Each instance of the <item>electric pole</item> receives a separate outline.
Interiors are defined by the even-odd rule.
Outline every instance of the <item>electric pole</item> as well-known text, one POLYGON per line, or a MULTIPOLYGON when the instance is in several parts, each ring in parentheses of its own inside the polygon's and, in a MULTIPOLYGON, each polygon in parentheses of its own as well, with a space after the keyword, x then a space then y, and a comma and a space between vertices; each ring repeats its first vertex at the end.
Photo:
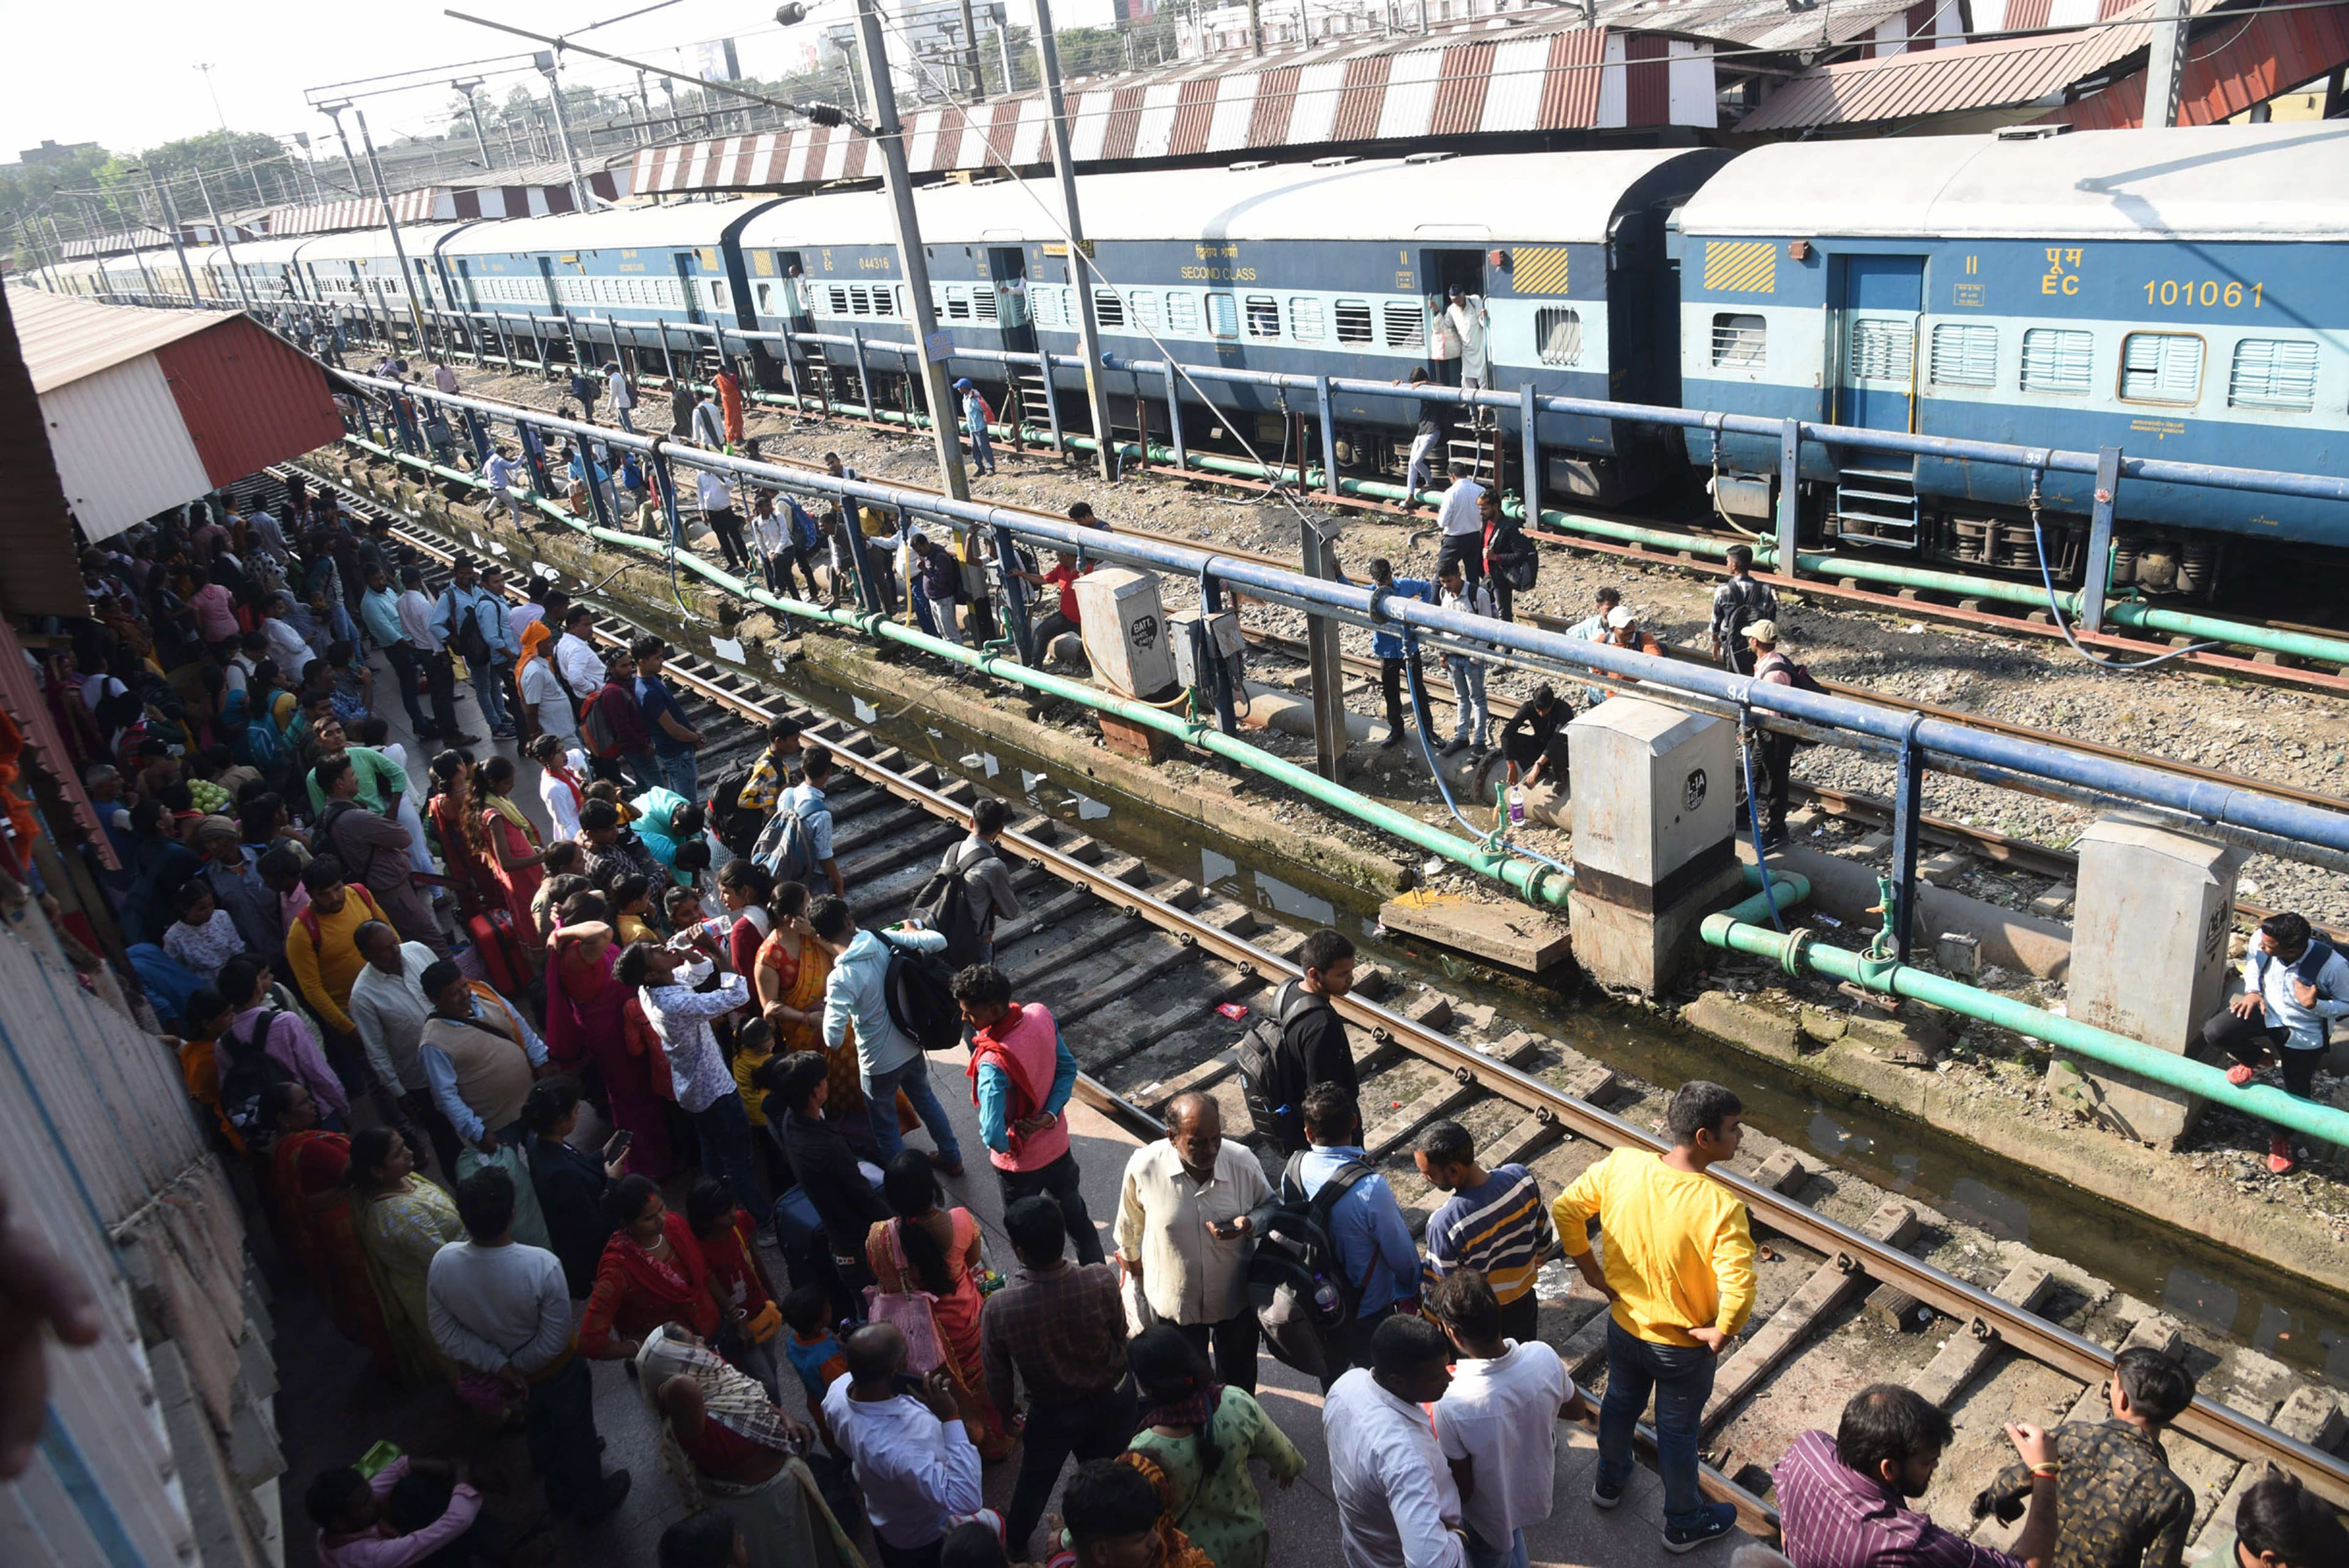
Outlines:
POLYGON ((914 203, 903 134, 884 46, 877 0, 856 0, 863 63, 874 109, 873 140, 882 153, 896 237, 908 293, 938 463, 946 490, 956 500, 968 500, 970 493, 957 434, 957 400, 947 379, 924 251, 914 203))
POLYGON ((185 252, 175 208, 166 187, 150 166, 146 171, 163 214, 168 234, 181 266, 187 287, 191 307, 199 305, 202 297, 197 289, 195 276, 185 252))
POLYGON ((355 198, 365 189, 358 175, 351 145, 340 117, 343 110, 351 107, 348 103, 321 107, 321 112, 328 113, 334 124, 346 160, 348 188, 355 198))
POLYGON ((494 167, 494 161, 489 148, 476 90, 483 84, 480 78, 452 81, 451 87, 463 94, 481 158, 482 170, 486 172, 494 167))
POLYGON ((980 66, 980 55, 972 0, 960 0, 960 11, 963 36, 965 67, 969 78, 969 94, 973 103, 984 100, 986 94, 980 66))
POLYGON ((211 195, 208 184, 198 171, 195 177, 213 225, 216 240, 228 265, 236 286, 239 300, 245 310, 251 312, 254 303, 243 275, 234 257, 229 233, 211 195))
MULTIPOLYGON (((1049 0, 1035 0, 1037 39, 1053 162, 1064 210, 1068 245, 1069 275, 1076 303, 1087 402, 1096 440, 1096 462, 1104 483, 1113 481, 1112 438, 1108 402, 1101 374, 1101 351, 1092 289, 1089 246, 1084 239, 1071 153, 1069 131, 1049 0)), ((1051 373, 1048 357, 1042 370, 1049 387, 1051 373)), ((1146 427, 1139 435, 1146 449, 1146 427)))
POLYGON ((390 238, 416 337, 415 348, 420 356, 428 351, 425 326, 419 296, 420 284, 409 261, 363 110, 351 106, 361 133, 363 146, 368 154, 370 172, 383 218, 390 238))
POLYGON ((552 52, 543 51, 534 55, 533 63, 547 78, 554 119, 563 155, 567 166, 577 210, 584 213, 593 211, 595 204, 586 186, 572 140, 563 103, 556 56, 552 52))
POLYGON ((2153 36, 2147 76, 2141 129, 2174 128, 2177 124, 2182 92, 2183 62, 2189 19, 2186 0, 2162 0, 2152 21, 2153 36))

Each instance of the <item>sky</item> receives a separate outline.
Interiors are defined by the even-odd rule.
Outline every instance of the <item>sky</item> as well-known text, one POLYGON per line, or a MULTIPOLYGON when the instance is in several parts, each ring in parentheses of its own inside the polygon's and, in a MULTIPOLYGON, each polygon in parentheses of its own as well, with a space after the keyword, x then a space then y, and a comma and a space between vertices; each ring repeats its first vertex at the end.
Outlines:
MULTIPOLYGON (((5 7, 12 68, 8 92, 0 95, 0 161, 48 139, 63 143, 95 140, 121 152, 220 128, 200 63, 210 63, 221 114, 234 130, 327 137, 331 123, 305 105, 304 90, 363 77, 529 52, 540 46, 442 15, 442 0, 394 0, 373 5, 301 0, 237 0, 233 37, 191 40, 188 5, 154 0, 113 0, 99 10, 16 0, 5 7)), ((773 23, 774 0, 680 0, 664 10, 586 35, 582 41, 614 52, 683 61, 683 47, 732 36, 745 74, 781 74, 829 24, 853 16, 851 0, 814 0, 809 21, 786 34, 773 23)), ((636 8, 628 0, 447 0, 458 8, 553 35, 636 8)), ((360 100, 379 144, 398 133, 437 131, 454 95, 446 86, 455 70, 434 77, 431 88, 360 100)), ((1108 0, 1062 0, 1054 12, 1056 26, 1100 25, 1109 15, 1108 0)), ((565 78, 595 83, 634 82, 632 73, 574 56, 566 59, 565 78)), ((513 81, 543 82, 522 60, 525 75, 491 78, 487 92, 501 99, 513 81)), ((1032 17, 1030 0, 1009 0, 1015 26, 1032 17)))

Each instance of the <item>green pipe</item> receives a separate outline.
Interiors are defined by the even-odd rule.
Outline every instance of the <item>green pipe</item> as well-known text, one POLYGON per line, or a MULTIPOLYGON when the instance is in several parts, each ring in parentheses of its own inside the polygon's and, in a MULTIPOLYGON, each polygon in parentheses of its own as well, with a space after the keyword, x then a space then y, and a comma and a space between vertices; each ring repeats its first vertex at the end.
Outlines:
POLYGON ((2135 600, 2116 600, 2106 606, 2106 618, 2116 624, 2241 645, 2349 668, 2349 640, 2251 625, 2185 612, 2152 607, 2135 600))
POLYGON ((1878 960, 1819 942, 1814 930, 1799 927, 1782 934, 1763 924, 1770 916, 1758 896, 1703 919, 1700 933, 1710 945, 1774 960, 1791 976, 1813 972, 1888 994, 1918 1000, 1990 1023, 2068 1052, 2338 1146, 2349 1146, 2349 1112, 2259 1085, 2238 1087, 2216 1066, 2152 1047, 2110 1032, 1888 959, 1878 960))
MULTIPOLYGON (((901 643, 989 675, 1142 725, 1273 778, 1323 804, 1464 867, 1501 881, 1532 901, 1560 907, 1566 904, 1572 879, 1556 867, 1523 861, 1453 835, 1324 779, 1312 771, 1223 733, 1211 723, 1180 719, 1164 710, 1113 695, 1090 685, 1026 667, 1016 659, 963 648, 876 615, 829 607, 779 597, 692 555, 679 550, 674 562, 734 594, 791 617, 830 624, 901 643)), ((664 559, 670 556, 664 542, 584 523, 535 497, 543 511, 590 538, 664 559)), ((480 479, 400 453, 387 453, 398 461, 482 489, 480 479)), ((367 450, 383 452, 372 442, 353 440, 367 450)))

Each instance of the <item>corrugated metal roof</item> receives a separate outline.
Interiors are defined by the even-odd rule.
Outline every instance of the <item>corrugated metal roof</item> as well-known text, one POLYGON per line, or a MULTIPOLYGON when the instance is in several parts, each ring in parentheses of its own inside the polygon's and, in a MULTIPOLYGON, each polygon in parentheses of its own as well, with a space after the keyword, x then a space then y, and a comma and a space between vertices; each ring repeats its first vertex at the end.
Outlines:
MULTIPOLYGON (((2245 26, 2189 52, 2178 111, 2181 125, 2217 123, 2349 63, 2349 6, 2257 16, 2245 26)), ((2045 118, 2085 130, 2134 128, 2141 125, 2146 79, 2141 72, 2045 118)))
MULTIPOLYGON (((20 326, 12 319, 16 301, 36 291, 11 288, 0 292, 0 468, 10 479, 0 490, 0 547, 9 566, 0 573, 0 607, 14 614, 69 616, 87 613, 88 606, 65 499, 47 443, 47 429, 20 347, 20 326)), ((18 708, 19 722, 29 725, 48 723, 46 704, 36 701, 18 708)), ((28 671, 19 657, 13 672, 21 680, 28 671)), ((6 663, 9 650, 0 643, 0 663, 6 663)), ((12 636, 0 622, 0 639, 12 636)), ((44 744, 57 744, 52 733, 44 744)), ((51 755, 70 755, 61 749, 51 755)))
MULTIPOLYGON (((380 227, 383 223, 381 203, 370 197, 347 199, 326 203, 273 208, 268 215, 269 231, 275 235, 324 234, 357 228, 380 227)), ((435 211, 438 192, 431 187, 393 194, 390 204, 395 218, 402 223, 429 221, 435 211)))
POLYGON ((36 396, 220 324, 221 317, 200 313, 117 306, 10 286, 6 296, 36 396))
MULTIPOLYGON (((1616 150, 1463 157, 1423 163, 1368 159, 1323 169, 1296 162, 1251 170, 1205 169, 1135 171, 1080 176, 1079 197, 1089 237, 1099 240, 1147 240, 1173 235, 1250 240, 1315 238, 1388 240, 1412 234, 1413 223, 1457 213, 1490 224, 1495 237, 1515 243, 1596 243, 1603 240, 1624 190, 1680 157, 1722 157, 1702 150, 1616 150)), ((1008 181, 968 186, 950 183, 921 189, 916 196, 922 230, 931 244, 974 244, 1001 236, 1052 238, 1060 205, 1048 180, 1021 184, 1008 181)), ((885 202, 871 192, 833 192, 782 202, 752 219, 740 234, 745 248, 803 249, 821 244, 885 244, 894 238, 885 202)))
POLYGON ((1773 143, 1740 155, 1730 176, 1707 182, 1681 212, 1682 231, 1690 235, 1810 234, 2045 238, 2349 239, 2349 122, 2331 121, 2076 133, 2028 140, 1951 136, 1773 143))
MULTIPOLYGON (((1601 125, 1601 77, 1623 67, 1606 59, 1607 27, 1585 28, 1578 14, 1539 17, 1513 13, 1443 31, 1436 37, 1341 38, 1263 57, 1218 56, 1075 84, 1068 99, 1072 157, 1081 164, 1228 151, 1300 150, 1349 140, 1424 140, 1432 137, 1593 129, 1601 125)), ((632 191, 641 193, 809 183, 854 176, 862 165, 863 141, 801 129, 645 149, 636 155, 632 191)), ((916 174, 993 168, 977 129, 990 109, 950 107, 922 108, 905 116, 908 163, 916 174)), ((1009 162, 1016 168, 1046 158, 1040 95, 998 100, 991 109, 1000 129, 1009 106, 1018 106, 1009 162)), ((1642 17, 1642 32, 1678 32, 1668 17, 1642 17)), ((1690 58, 1709 67, 1709 44, 1690 58)), ((1705 106, 1710 128, 1711 92, 1692 96, 1705 106)), ((1892 0, 1862 0, 1899 12, 1892 0)), ((1870 9, 1866 31, 1882 18, 1870 9)))
MULTIPOLYGON (((1997 40, 1833 64, 1810 70, 1786 82, 1735 126, 1740 133, 1775 133, 1819 126, 1907 119, 1943 113, 2029 104, 2057 92, 2148 45, 2152 30, 2145 22, 2160 0, 2145 0, 2127 12, 2132 23, 2066 33, 1997 40)), ((2205 14, 2220 0, 2188 0, 2192 14, 2205 14)))
POLYGON ((339 441, 343 433, 340 418, 318 366, 242 315, 213 322, 214 329, 181 337, 160 348, 155 354, 189 434, 213 487, 224 486, 273 462, 339 441))

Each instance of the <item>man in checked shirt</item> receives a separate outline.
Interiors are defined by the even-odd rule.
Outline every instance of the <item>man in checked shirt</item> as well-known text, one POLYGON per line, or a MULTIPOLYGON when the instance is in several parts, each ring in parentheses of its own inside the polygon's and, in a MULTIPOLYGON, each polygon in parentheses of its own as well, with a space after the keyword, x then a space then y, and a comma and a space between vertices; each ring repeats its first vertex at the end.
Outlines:
POLYGON ((1029 1394, 1020 1466, 1006 1523, 1006 1547, 1015 1562, 1027 1560, 1029 1539, 1071 1454, 1081 1462, 1123 1452, 1136 1423, 1135 1393, 1127 1374, 1124 1317, 1116 1274, 1105 1262, 1074 1264, 1065 1257, 1068 1235, 1061 1207, 1052 1198, 1039 1194, 1017 1199, 1005 1210, 1005 1226, 1022 1270, 986 1303, 981 1321, 984 1369, 989 1397, 1007 1417, 1014 1409, 1015 1374, 1029 1394))

